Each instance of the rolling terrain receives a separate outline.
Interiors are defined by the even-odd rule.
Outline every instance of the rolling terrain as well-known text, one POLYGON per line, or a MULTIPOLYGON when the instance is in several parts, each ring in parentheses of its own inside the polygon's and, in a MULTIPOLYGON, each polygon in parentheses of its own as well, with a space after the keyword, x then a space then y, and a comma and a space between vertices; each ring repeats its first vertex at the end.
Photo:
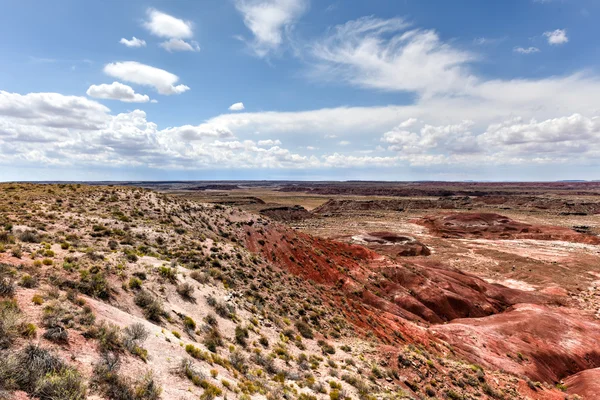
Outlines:
POLYGON ((0 184, 0 398, 95 399, 345 399, 594 399, 600 374, 600 183, 512 184, 450 184, 318 183, 138 182, 124 185, 46 184, 0 184))

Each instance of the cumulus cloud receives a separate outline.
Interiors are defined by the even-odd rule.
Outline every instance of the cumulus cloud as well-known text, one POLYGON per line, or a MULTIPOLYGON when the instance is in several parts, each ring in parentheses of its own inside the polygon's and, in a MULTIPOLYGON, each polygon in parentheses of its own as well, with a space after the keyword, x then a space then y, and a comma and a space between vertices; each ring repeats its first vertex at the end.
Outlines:
POLYGON ((526 48, 522 47, 515 47, 513 50, 514 52, 522 54, 531 54, 540 52, 539 48, 535 47, 530 47, 526 48))
POLYGON ((187 51, 191 52, 195 52, 200 51, 200 47, 198 43, 194 41, 189 42, 179 39, 172 38, 159 44, 159 46, 170 52, 187 51))
POLYGON ((147 45, 146 44, 145 40, 139 39, 134 36, 133 36, 131 40, 125 39, 127 38, 122 38, 119 42, 127 47, 134 48, 144 47, 147 45))
POLYGON ((253 35, 253 40, 249 42, 250 47, 257 56, 262 57, 266 56, 271 52, 277 50, 282 44, 286 35, 292 28, 299 18, 305 13, 308 8, 308 0, 235 0, 236 9, 243 15, 244 23, 253 35))
POLYGON ((410 25, 401 18, 383 19, 364 17, 336 26, 326 37, 312 45, 312 55, 315 60, 314 75, 326 79, 340 79, 361 87, 397 91, 414 91, 426 94, 442 93, 463 89, 472 79, 467 67, 468 63, 477 60, 475 55, 442 42, 436 32, 431 30, 408 29, 410 25))
POLYGON ((485 133, 480 137, 480 141, 490 147, 501 148, 507 151, 527 154, 544 153, 559 153, 564 155, 570 153, 584 153, 595 148, 597 150, 600 146, 600 117, 588 118, 577 113, 570 116, 550 119, 542 121, 535 120, 525 121, 521 118, 515 118, 496 124, 490 125, 485 133))
POLYGON ((146 29, 153 35, 164 38, 187 39, 193 37, 193 25, 190 21, 186 21, 175 17, 152 8, 147 10, 147 15, 148 19, 143 24, 146 29))
POLYGON ((106 121, 109 109, 101 104, 83 97, 73 96, 66 96, 56 93, 30 93, 25 95, 0 91, 0 117, 13 121, 17 121, 24 126, 31 126, 38 130, 46 128, 57 129, 65 129, 94 130, 102 126, 106 121))
POLYGON ((135 93, 134 89, 127 85, 118 82, 114 82, 111 84, 91 85, 86 92, 88 96, 96 98, 118 100, 125 102, 131 102, 142 103, 150 101, 149 96, 135 93))
POLYGON ((178 76, 162 69, 132 61, 109 63, 104 68, 104 72, 108 75, 125 81, 141 85, 154 87, 160 94, 167 95, 180 94, 190 89, 188 86, 181 84, 175 85, 179 80, 178 76))
POLYGON ((268 139, 266 140, 261 140, 257 142, 258 146, 266 146, 268 147, 279 146, 282 144, 281 141, 277 140, 268 139))
POLYGON ((426 124, 418 130, 413 130, 416 125, 421 124, 416 119, 412 118, 405 121, 383 135, 382 142, 389 144, 389 150, 412 154, 423 153, 430 151, 434 151, 448 153, 475 153, 479 151, 479 147, 474 139, 474 135, 470 131, 475 122, 466 120, 456 124, 441 126, 434 126, 426 124))
POLYGON ((281 143, 277 140, 268 139, 257 142, 250 140, 238 140, 227 127, 208 122, 195 126, 190 125, 161 129, 153 122, 149 121, 145 112, 140 110, 111 115, 109 109, 94 101, 82 97, 66 96, 56 93, 35 93, 24 95, 0 91, 0 164, 23 165, 35 164, 69 166, 127 166, 169 169, 242 168, 301 168, 321 165, 317 158, 300 155, 280 147, 281 143))
POLYGON ((548 43, 551 45, 559 45, 567 43, 569 41, 566 30, 561 29, 557 29, 553 31, 548 31, 544 33, 544 35, 547 39, 548 43))
POLYGON ((232 104, 229 108, 229 110, 234 111, 241 111, 245 109, 245 107, 243 103, 241 102, 240 102, 232 104))

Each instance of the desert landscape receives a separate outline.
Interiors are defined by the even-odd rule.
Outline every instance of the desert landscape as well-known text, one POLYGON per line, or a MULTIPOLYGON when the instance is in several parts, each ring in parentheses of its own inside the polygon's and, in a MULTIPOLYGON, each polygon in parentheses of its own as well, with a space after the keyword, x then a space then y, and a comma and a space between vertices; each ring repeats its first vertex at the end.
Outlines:
POLYGON ((1 183, 0 187, 0 384, 2 398, 77 399, 218 399, 596 399, 600 388, 600 182, 515 183, 245 182, 1 183))

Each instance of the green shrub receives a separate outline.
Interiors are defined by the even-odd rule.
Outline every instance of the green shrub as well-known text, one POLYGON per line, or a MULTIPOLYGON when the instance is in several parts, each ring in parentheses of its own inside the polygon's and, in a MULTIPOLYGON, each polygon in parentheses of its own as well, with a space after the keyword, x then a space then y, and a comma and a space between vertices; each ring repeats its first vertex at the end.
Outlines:
POLYGON ((36 287, 38 284, 38 280, 30 275, 26 274, 22 276, 20 281, 20 285, 26 288, 31 288, 36 287))
POLYGON ((160 322, 165 313, 163 309, 162 304, 159 300, 153 297, 149 292, 145 291, 141 291, 135 296, 134 300, 135 304, 139 306, 144 310, 144 314, 147 319, 156 322, 160 322))
POLYGON ((213 326, 211 329, 206 332, 203 343, 210 352, 217 353, 217 348, 223 346, 223 341, 220 332, 213 326))
POLYGON ((66 368, 65 370, 59 373, 50 373, 46 375, 38 381, 35 393, 36 397, 42 400, 55 400, 59 399, 72 400, 86 399, 86 387, 79 372, 72 368, 66 368))
POLYGON ((78 284, 78 288, 80 292, 93 297, 96 297, 107 300, 106 299, 110 298, 110 286, 103 272, 90 273, 89 271, 81 271, 81 278, 78 284))
POLYGON ((15 338, 19 336, 22 328, 22 314, 15 300, 4 300, 0 302, 0 349, 8 348, 13 342, 15 338))
POLYGON ((183 320, 184 325, 186 329, 194 331, 196 327, 196 324, 194 320, 190 317, 189 316, 185 316, 183 320))
POLYGON ((32 303, 34 303, 36 305, 40 305, 44 303, 44 300, 42 296, 38 294, 35 294, 32 298, 32 303))
POLYGON ((172 283, 175 283, 177 280, 177 273, 175 269, 173 268, 168 267, 164 266, 160 266, 158 270, 160 276, 166 279, 172 283))
POLYGON ((247 344, 246 338, 247 339, 249 338, 249 334, 248 329, 243 327, 239 325, 237 325, 235 329, 235 336, 236 342, 245 347, 247 344))
POLYGON ((115 351, 119 351, 123 348, 123 344, 121 330, 119 326, 115 324, 103 321, 98 328, 96 338, 98 341, 99 348, 101 352, 115 351))
POLYGON ((11 383, 14 389, 22 390, 31 396, 43 400, 56 400, 60 399, 77 400, 86 399, 86 389, 80 374, 75 370, 49 351, 34 344, 29 344, 17 352, 9 355, 3 361, 0 371, 0 380, 11 383))
POLYGON ((303 337, 309 339, 313 339, 314 335, 311 328, 306 322, 302 321, 297 321, 295 325, 297 330, 302 336, 303 337))
POLYGON ((141 289, 142 285, 142 281, 139 278, 135 277, 131 277, 128 285, 130 289, 141 289))

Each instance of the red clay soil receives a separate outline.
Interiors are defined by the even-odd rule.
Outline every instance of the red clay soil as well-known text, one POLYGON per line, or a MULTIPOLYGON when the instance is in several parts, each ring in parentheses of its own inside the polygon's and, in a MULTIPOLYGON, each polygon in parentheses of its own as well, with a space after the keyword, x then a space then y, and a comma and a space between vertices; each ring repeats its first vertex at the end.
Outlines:
POLYGON ((417 264, 410 264, 396 265, 380 269, 381 278, 377 284, 380 295, 394 305, 425 321, 432 323, 442 323, 458 318, 475 318, 500 313, 512 305, 524 302, 533 303, 546 303, 550 298, 541 295, 509 288, 500 285, 488 283, 476 277, 434 262, 421 262, 417 264))
POLYGON ((428 228, 430 232, 440 237, 461 239, 465 238, 502 239, 524 239, 547 240, 556 240, 596 245, 600 245, 600 237, 581 233, 562 227, 539 225, 533 225, 516 221, 504 216, 493 213, 442 213, 428 216, 413 221, 428 228))
POLYGON ((577 394, 584 397, 584 399, 595 399, 600 398, 600 368, 596 368, 583 371, 579 373, 564 379, 564 383, 567 387, 567 392, 570 394, 577 394))
POLYGON ((485 282, 481 279, 434 262, 397 263, 384 258, 364 247, 313 237, 276 224, 260 228, 246 227, 246 243, 249 250, 260 253, 281 268, 315 282, 336 287, 350 297, 381 312, 413 321, 435 323, 440 323, 458 318, 480 317, 500 313, 512 305, 525 302, 546 303, 550 297, 485 282))
POLYGON ((472 362, 505 370, 520 376, 524 375, 536 381, 557 382, 569 376, 588 369, 600 367, 600 322, 591 321, 588 316, 577 310, 564 308, 552 308, 545 306, 529 304, 519 304, 501 314, 475 319, 459 319, 444 325, 440 325, 430 328, 431 332, 451 344, 472 362))

